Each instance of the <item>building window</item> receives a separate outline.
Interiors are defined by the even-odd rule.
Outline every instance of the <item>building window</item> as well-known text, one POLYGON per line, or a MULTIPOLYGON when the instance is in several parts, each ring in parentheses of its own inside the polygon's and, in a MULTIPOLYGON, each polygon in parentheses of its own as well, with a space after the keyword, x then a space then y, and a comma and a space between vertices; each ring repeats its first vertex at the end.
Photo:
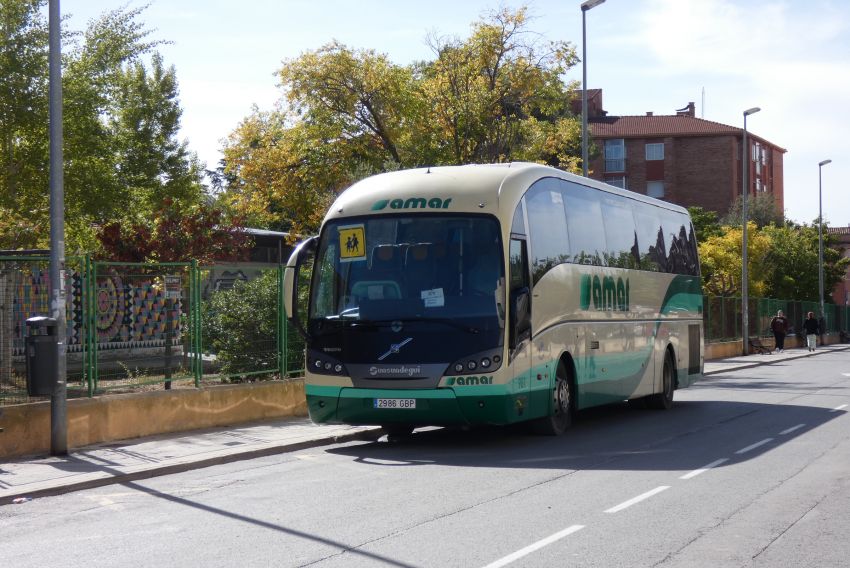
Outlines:
POLYGON ((627 189, 626 184, 625 176, 609 176, 605 178, 605 183, 623 189, 627 189))
POLYGON ((649 143, 645 145, 646 151, 646 160, 649 161, 660 160, 664 160, 664 143, 649 143))
POLYGON ((647 189, 646 193, 649 197, 658 198, 664 198, 665 192, 664 183, 661 181, 648 181, 647 184, 647 189))
POLYGON ((760 179, 756 179, 755 181, 756 191, 757 193, 763 191, 762 187, 762 183, 760 179))
POLYGON ((605 163, 605 172, 621 172, 625 171, 625 152, 624 139, 613 139, 605 141, 604 151, 605 163))

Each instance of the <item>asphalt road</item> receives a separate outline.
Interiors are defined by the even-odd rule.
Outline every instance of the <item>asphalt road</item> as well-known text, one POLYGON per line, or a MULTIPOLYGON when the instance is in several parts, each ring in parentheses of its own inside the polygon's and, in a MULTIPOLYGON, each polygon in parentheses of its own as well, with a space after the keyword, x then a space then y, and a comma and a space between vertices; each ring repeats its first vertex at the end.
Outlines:
POLYGON ((640 410, 623 405, 583 412, 574 428, 563 438, 537 438, 513 429, 487 429, 468 432, 437 429, 417 432, 408 442, 398 444, 357 442, 235 463, 169 476, 0 507, 0 563, 4 566, 313 566, 324 567, 381 566, 486 567, 511 566, 688 567, 699 566, 834 567, 850 564, 850 352, 838 352, 709 377, 689 390, 677 391, 675 408, 667 412, 640 410))

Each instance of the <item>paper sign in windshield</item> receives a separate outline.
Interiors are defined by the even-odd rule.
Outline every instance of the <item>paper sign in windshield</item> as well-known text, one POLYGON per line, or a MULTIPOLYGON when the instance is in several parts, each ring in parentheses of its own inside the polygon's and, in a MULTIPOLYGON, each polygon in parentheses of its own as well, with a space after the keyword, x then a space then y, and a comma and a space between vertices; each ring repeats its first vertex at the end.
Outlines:
POLYGON ((366 260, 365 228, 363 224, 341 227, 338 229, 340 244, 340 261, 343 262, 366 260))
POLYGON ((425 307, 440 307, 444 306, 444 296, 442 288, 438 288, 434 289, 421 291, 421 298, 423 299, 425 307))

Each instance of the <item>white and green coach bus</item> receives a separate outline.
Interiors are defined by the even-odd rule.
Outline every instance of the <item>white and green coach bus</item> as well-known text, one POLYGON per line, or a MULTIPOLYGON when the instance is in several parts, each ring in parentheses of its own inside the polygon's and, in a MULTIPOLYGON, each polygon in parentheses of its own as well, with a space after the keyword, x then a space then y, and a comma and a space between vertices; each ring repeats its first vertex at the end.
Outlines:
POLYGON ((391 435, 402 435, 421 425, 506 424, 530 420, 541 432, 556 435, 567 429, 577 409, 637 398, 660 410, 671 406, 675 389, 687 387, 702 376, 704 358, 701 285, 695 233, 686 209, 539 164, 514 163, 417 169, 382 174, 359 181, 340 195, 325 217, 319 236, 304 241, 294 252, 285 271, 285 303, 292 322, 306 337, 306 395, 310 416, 316 423, 381 424, 391 435), (307 315, 297 313, 298 274, 308 274, 306 261, 313 261, 307 315))

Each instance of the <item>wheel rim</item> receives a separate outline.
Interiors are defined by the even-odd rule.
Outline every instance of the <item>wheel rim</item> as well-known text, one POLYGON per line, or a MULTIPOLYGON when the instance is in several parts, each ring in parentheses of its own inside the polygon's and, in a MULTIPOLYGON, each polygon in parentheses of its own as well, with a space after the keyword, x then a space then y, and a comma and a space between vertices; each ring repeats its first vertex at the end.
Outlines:
POLYGON ((566 415, 569 408, 569 388, 566 380, 559 377, 555 391, 555 401, 556 413, 559 415, 566 415))

